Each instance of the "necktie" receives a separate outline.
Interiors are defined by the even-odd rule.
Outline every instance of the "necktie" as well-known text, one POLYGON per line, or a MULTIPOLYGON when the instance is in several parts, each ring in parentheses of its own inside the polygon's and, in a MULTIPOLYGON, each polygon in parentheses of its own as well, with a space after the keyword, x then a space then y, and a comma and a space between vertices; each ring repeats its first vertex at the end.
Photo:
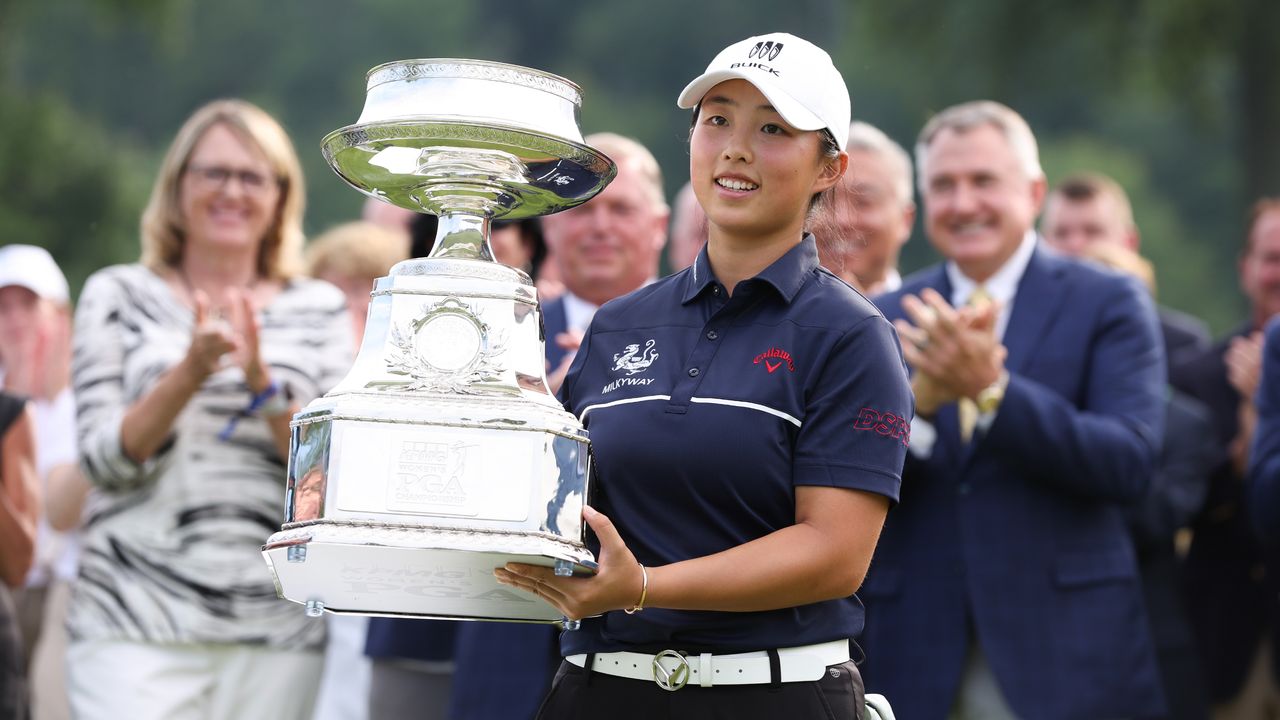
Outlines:
MULTIPOLYGON (((960 430, 960 435, 962 442, 967 444, 972 438, 974 428, 979 414, 976 403, 968 397, 958 399, 958 415, 960 430)), ((983 285, 978 285, 971 293, 966 303, 967 308, 983 309, 992 302, 992 298, 983 285)))

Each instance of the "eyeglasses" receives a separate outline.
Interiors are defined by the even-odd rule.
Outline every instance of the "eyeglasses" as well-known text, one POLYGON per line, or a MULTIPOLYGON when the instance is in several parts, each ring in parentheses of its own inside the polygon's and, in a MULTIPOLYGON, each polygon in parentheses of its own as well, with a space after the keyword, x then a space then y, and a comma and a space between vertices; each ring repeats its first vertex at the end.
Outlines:
POLYGON ((225 166, 209 165, 189 165, 186 170, 201 184, 210 189, 223 189, 234 175, 242 187, 248 192, 256 193, 265 191, 270 187, 274 178, 252 170, 237 170, 225 166))

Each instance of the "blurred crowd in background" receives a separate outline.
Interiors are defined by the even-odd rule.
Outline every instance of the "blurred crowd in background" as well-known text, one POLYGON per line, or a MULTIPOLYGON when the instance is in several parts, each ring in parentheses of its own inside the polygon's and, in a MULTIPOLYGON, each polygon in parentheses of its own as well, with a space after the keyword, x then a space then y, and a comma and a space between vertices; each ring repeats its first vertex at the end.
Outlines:
MULTIPOLYGON (((13 242, 0 247, 0 355, 5 403, 2 606, 5 711, 16 717, 311 717, 532 717, 558 660, 551 628, 404 620, 314 619, 277 597, 257 549, 280 522, 291 413, 341 380, 362 337, 372 283, 401 260, 430 253, 436 219, 369 199, 362 214, 303 243, 303 179, 291 141, 273 118, 247 102, 226 99, 202 107, 178 130, 142 217, 139 262, 105 268, 91 276, 76 301, 54 258, 39 246, 13 242), (494 662, 509 668, 494 680, 494 662)), ((1261 718, 1277 710, 1275 545, 1271 510, 1254 506, 1249 492, 1275 484, 1277 473, 1250 453, 1258 438, 1260 387, 1280 380, 1263 372, 1264 328, 1280 313, 1280 198, 1262 198, 1246 212, 1248 233, 1238 241, 1239 287, 1251 306, 1234 331, 1215 342, 1201 319, 1162 307, 1158 315, 1166 403, 1162 449, 1135 479, 1144 492, 1105 501, 1128 519, 1125 556, 1135 558, 1140 575, 1103 567, 1142 592, 1144 607, 1127 630, 1150 638, 1169 717, 1261 718)), ((825 267, 871 298, 900 296, 905 283, 897 263, 917 213, 925 213, 930 239, 951 263, 984 256, 983 238, 1061 261, 1098 264, 1135 279, 1153 296, 1156 278, 1123 187, 1099 173, 1076 174, 1053 185, 1013 161, 1019 142, 993 132, 995 146, 971 153, 979 167, 958 191, 916 171, 905 148, 864 121, 849 127, 849 172, 809 220, 825 267), (1038 216, 1038 231, 1024 237, 1017 221, 1038 216), (1017 177, 1035 192, 1022 199, 1012 188, 1017 177)), ((656 279, 662 257, 679 272, 703 252, 708 222, 686 189, 668 207, 656 158, 635 140, 603 132, 586 140, 618 162, 618 176, 597 199, 539 220, 495 224, 491 246, 498 261, 523 270, 538 288, 546 328, 549 385, 555 390, 596 307, 656 279)), ((879 631, 875 585, 886 573, 872 564, 867 628, 879 631)), ((910 472, 891 520, 914 509, 910 472)), ((1082 299, 1046 322, 1066 327, 1087 305, 1082 299)), ((1101 398, 1080 397, 1080 410, 1107 417, 1101 398)), ((900 326, 906 346, 927 350, 910 324, 900 326)), ((1018 544, 1018 524, 1010 521, 1001 542, 1018 544)), ((995 575, 1027 571, 992 560, 995 575)))
MULTIPOLYGON (((29 202, 0 232, 0 581, 0 717, 273 718, 532 718, 559 660, 551 628, 307 616, 278 597, 257 549, 282 520, 289 417, 342 379, 363 336, 370 286, 397 262, 430 253, 435 219, 371 200, 345 218, 333 203, 305 203, 318 160, 270 114, 243 100, 202 104, 184 121, 172 107, 141 124, 171 141, 153 176, 139 182, 136 163, 116 188, 110 166, 75 172, 94 181, 29 202), (109 207, 101 216, 122 213, 124 191, 146 199, 128 257, 114 244, 51 236, 63 204, 109 207)), ((1280 199, 1273 175, 1276 141, 1255 142, 1253 123, 1280 116, 1275 93, 1247 94, 1257 67, 1227 52, 1213 66, 1240 73, 1232 88, 1249 178, 1174 212, 1118 149, 1059 138, 1053 149, 1069 174, 994 166, 963 200, 946 200, 919 162, 931 151, 916 119, 888 113, 892 133, 860 121, 849 128, 849 169, 835 195, 810 218, 826 268, 877 302, 917 291, 912 272, 932 259, 963 263, 967 232, 1020 240, 1019 221, 1035 225, 1027 253, 1108 268, 1142 286, 1158 336, 1162 419, 1142 432, 1159 430, 1130 492, 1089 494, 1055 487, 1063 507, 1103 507, 1124 529, 1123 549, 1088 566, 1041 568, 1059 584, 1101 594, 1116 583, 1140 592, 1142 601, 1126 629, 1143 647, 1123 681, 1100 674, 1089 681, 1124 699, 1128 682, 1151 671, 1159 702, 1115 717, 1280 719, 1280 342, 1280 199), (1042 190, 1022 215, 1007 202, 1004 171, 1042 190), (1180 220, 1199 211, 1235 233, 1202 236, 1180 220), (1141 223, 1131 195, 1143 198, 1155 233, 1141 223), (1229 280, 1218 271, 1223 256, 1234 265, 1229 280), (1154 302, 1173 295, 1180 310, 1154 302)), ((707 223, 687 185, 683 156, 621 135, 601 132, 587 139, 619 163, 619 177, 592 203, 540 220, 494 225, 494 257, 527 273, 543 304, 549 386, 559 386, 595 307, 693 263, 706 240, 707 223)), ((968 638, 989 656, 936 660, 932 643, 882 619, 914 580, 888 557, 868 577, 868 636, 887 633, 920 647, 910 686, 949 702, 957 686, 992 677, 998 711, 1017 717, 1062 717, 1023 710, 1019 693, 1053 693, 1019 684, 1020 670, 999 664, 997 635, 965 608, 968 638)), ((1219 150, 1193 146, 1181 160, 1168 151, 1152 173, 1195 175, 1184 197, 1228 174, 1219 150)), ((1264 21, 1274 9, 1247 3, 1205 31, 1204 52, 1264 21)), ((814 2, 818 16, 893 23, 927 9, 908 2, 896 11, 838 11, 814 2)), ((865 96, 883 102, 889 94, 872 69, 850 67, 855 118, 865 96)), ((1025 114, 1039 137, 1037 118, 1072 112, 1044 97, 1094 91, 1061 83, 1033 96, 1041 111, 1025 114)), ((1103 29, 1125 26, 1104 3, 1086 3, 1071 12, 1103 29)), ((898 534, 912 511, 909 472, 886 531, 898 534)), ((1060 393, 1085 415, 1108 401, 1083 387, 1060 393)), ((586 126, 637 135, 619 115, 601 110, 586 126)), ((987 163, 1026 153, 1003 128, 987 163)), ((40 145, 56 145, 59 109, 44 105, 40 145)), ((1038 448, 987 448, 996 460, 1016 467, 1038 448)), ((1012 521, 992 526, 1001 544, 1018 547, 1024 528, 1012 521)), ((342 117, 356 116, 360 87, 342 79, 342 117)), ((5 164, 44 176, 44 165, 9 148, 5 164)), ((1071 661, 1073 649, 1046 642, 1044 666, 1071 661)), ((956 20, 934 30, 959 44, 971 26, 956 20)), ((1179 132, 1134 121, 1156 146, 1179 132)), ((867 690, 877 692, 876 641, 868 644, 867 690)), ((16 4, 39 27, 56 26, 59 18, 16 4)), ((1196 26, 1187 4, 1163 29, 1196 26)), ((995 563, 993 577, 1026 575, 1027 568, 995 563)), ((1099 625, 1100 618, 1057 618, 1064 627, 1099 625)), ((1152 94, 1150 107, 1168 111, 1167 96, 1152 94)), ((1031 81, 1011 70, 1007 89, 1031 81)), ((41 73, 19 62, 7 74, 41 73)), ((1062 444, 1088 443, 1062 429, 1062 444)), ((203 98, 227 94, 210 81, 203 98)), ((104 4, 127 18, 129 4, 104 4)), ((71 120, 65 137, 85 136, 71 120)), ((1045 325, 1075 322, 1055 315, 1045 325)))

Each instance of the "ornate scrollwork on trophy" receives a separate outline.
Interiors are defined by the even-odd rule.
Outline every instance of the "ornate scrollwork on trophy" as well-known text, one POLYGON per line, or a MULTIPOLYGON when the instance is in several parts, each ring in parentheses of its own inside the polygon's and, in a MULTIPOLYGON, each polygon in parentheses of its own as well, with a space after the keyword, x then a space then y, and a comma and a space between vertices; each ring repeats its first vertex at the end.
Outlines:
POLYGON ((505 351, 505 334, 493 334, 489 325, 480 320, 475 309, 452 297, 426 308, 421 316, 405 325, 393 327, 391 337, 394 351, 387 356, 387 364, 392 374, 408 375, 414 381, 401 390, 470 394, 479 392, 475 384, 496 381, 504 370, 497 358, 505 351))

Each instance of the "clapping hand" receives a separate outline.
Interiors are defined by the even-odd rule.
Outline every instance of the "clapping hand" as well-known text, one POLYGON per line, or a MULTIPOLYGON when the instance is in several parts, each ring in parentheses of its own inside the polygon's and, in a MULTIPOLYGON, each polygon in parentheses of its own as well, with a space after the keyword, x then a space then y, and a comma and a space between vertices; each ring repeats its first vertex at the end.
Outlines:
POLYGON ((262 361, 260 349, 260 324, 257 307, 250 292, 236 289, 233 293, 233 327, 239 339, 239 345, 234 355, 235 362, 243 370, 246 382, 252 391, 256 394, 263 392, 271 383, 266 365, 262 361))
POLYGON ((257 393, 265 389, 270 381, 260 355, 259 340, 260 325, 252 296, 246 291, 239 289, 227 290, 224 305, 230 312, 212 310, 207 295, 201 291, 195 291, 195 320, 186 360, 200 373, 203 379, 232 364, 242 368, 249 388, 257 393))
POLYGON ((963 397, 974 398, 985 388, 998 380, 1003 370, 1007 351, 996 337, 996 322, 999 312, 999 305, 994 301, 978 307, 954 308, 933 289, 925 289, 919 297, 907 294, 901 303, 910 320, 896 320, 895 326, 903 340, 904 359, 914 368, 913 389, 916 393, 917 412, 926 417, 932 415, 939 406, 963 397))
POLYGON ((1263 333, 1255 332, 1249 335, 1232 338, 1224 356, 1228 380, 1246 402, 1252 403, 1260 382, 1263 352, 1263 333))
POLYGON ((202 380, 222 369, 224 363, 224 357, 235 351, 238 346, 237 339, 229 324, 223 320, 221 313, 211 310, 208 296, 202 291, 196 290, 193 295, 195 311, 191 342, 186 355, 186 362, 202 380))

